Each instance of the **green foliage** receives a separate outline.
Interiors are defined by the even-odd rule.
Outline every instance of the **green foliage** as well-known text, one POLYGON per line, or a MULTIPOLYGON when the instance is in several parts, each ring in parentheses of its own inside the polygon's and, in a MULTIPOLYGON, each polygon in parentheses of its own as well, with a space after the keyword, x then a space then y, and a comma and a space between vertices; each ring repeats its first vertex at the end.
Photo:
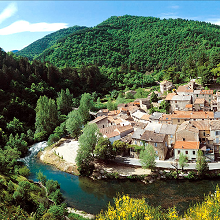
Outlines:
POLYGON ((60 183, 59 185, 58 181, 51 180, 47 180, 46 183, 46 185, 45 185, 47 189, 48 194, 52 194, 50 193, 57 191, 55 190, 60 189, 60 183))
POLYGON ((57 104, 57 108, 61 113, 62 114, 66 115, 72 110, 73 104, 73 96, 70 92, 68 88, 67 88, 65 92, 62 88, 60 93, 58 93, 58 96, 56 100, 57 104))
POLYGON ((145 147, 145 150, 142 150, 140 153, 140 161, 142 165, 142 167, 146 169, 146 168, 150 168, 151 169, 155 168, 156 164, 155 160, 157 156, 156 152, 155 151, 153 146, 149 144, 145 147))
POLYGON ((183 171, 184 166, 185 167, 190 165, 187 164, 188 160, 188 159, 186 155, 185 155, 181 152, 179 156, 179 164, 183 171))
POLYGON ((11 120, 9 123, 8 122, 6 128, 10 131, 8 132, 15 134, 19 132, 20 133, 22 133, 24 131, 23 124, 23 123, 19 121, 20 120, 14 117, 12 122, 11 120))
POLYGON ((97 157, 104 160, 113 159, 115 158, 116 152, 108 138, 100 137, 96 146, 95 145, 95 150, 94 152, 96 156, 97 157))
POLYGON ((114 141, 112 147, 113 145, 113 148, 116 152, 116 154, 122 154, 127 148, 127 144, 126 143, 119 140, 115 140, 117 141, 114 141))
POLYGON ((157 96, 153 91, 150 98, 151 103, 152 102, 157 102, 158 101, 158 97, 157 96))
POLYGON ((77 154, 76 161, 79 172, 83 175, 90 175, 92 170, 92 163, 94 158, 93 153, 93 152, 98 141, 99 135, 100 137, 99 130, 96 124, 87 124, 83 130, 83 134, 79 137, 79 148, 77 154))
POLYGON ((19 168, 18 173, 19 171, 19 174, 25 177, 28 177, 30 175, 30 171, 27 166, 22 166, 24 167, 19 168))
POLYGON ((36 113, 36 118, 35 127, 36 127, 35 138, 39 136, 36 136, 39 133, 44 132, 47 134, 51 134, 57 125, 58 121, 58 114, 56 104, 54 100, 49 98, 45 96, 41 96, 38 100, 37 102, 36 113))
POLYGON ((89 111, 92 107, 92 98, 90 94, 88 93, 84 93, 81 98, 80 103, 79 109, 78 110, 80 115, 82 119, 83 124, 87 124, 86 123, 90 118, 89 111))
POLYGON ((205 159, 205 156, 204 156, 202 151, 200 150, 198 150, 196 164, 196 168, 198 172, 199 177, 200 176, 203 176, 209 169, 208 164, 205 159))
MULTIPOLYGON (((51 206, 49 210, 48 209, 48 213, 51 213, 53 218, 53 219, 60 220, 65 220, 65 215, 67 214, 66 205, 64 204, 60 205, 57 205, 51 206)), ((45 219, 44 217, 43 219, 45 219)))
POLYGON ((81 133, 81 131, 83 123, 81 116, 78 110, 73 110, 75 111, 72 111, 68 114, 66 122, 66 129, 70 135, 74 138, 78 138, 78 137, 81 133))
POLYGON ((47 179, 45 175, 43 175, 43 174, 40 170, 37 174, 36 172, 37 178, 45 187, 47 180, 47 179))

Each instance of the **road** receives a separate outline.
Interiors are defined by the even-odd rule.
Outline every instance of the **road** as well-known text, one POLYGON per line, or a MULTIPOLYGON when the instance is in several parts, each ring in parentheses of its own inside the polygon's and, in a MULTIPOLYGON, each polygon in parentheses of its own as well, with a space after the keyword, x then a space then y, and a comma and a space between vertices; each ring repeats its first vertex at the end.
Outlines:
MULTIPOLYGON (((115 161, 119 163, 129 164, 130 165, 141 166, 140 160, 135 158, 124 157, 118 156, 120 157, 116 157, 115 161)), ((167 161, 156 160, 156 167, 167 168, 175 168, 170 164, 174 161, 166 160, 167 161)), ((214 163, 208 163, 209 167, 209 171, 210 170, 220 169, 220 163, 216 162, 214 163)), ((188 163, 188 166, 186 167, 183 168, 185 169, 196 169, 196 163, 188 163)))

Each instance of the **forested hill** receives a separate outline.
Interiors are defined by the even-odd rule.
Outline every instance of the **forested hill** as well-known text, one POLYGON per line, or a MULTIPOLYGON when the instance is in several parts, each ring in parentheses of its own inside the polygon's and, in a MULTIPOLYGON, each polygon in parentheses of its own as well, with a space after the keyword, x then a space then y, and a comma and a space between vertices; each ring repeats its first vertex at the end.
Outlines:
MULTIPOLYGON (((89 28, 75 32, 67 37, 57 41, 53 46, 47 49, 36 58, 44 60, 44 58, 59 67, 67 66, 77 66, 82 64, 95 63, 100 66, 104 65, 107 67, 118 67, 123 64, 132 66, 141 71, 159 69, 163 69, 175 65, 181 67, 190 55, 198 59, 202 50, 206 52, 208 56, 213 53, 217 53, 220 49, 220 27, 209 23, 190 20, 178 19, 162 19, 151 17, 145 17, 125 15, 120 17, 114 16, 110 18, 93 28, 89 28)), ((24 51, 19 55, 25 55, 24 51)))
POLYGON ((58 39, 61 39, 74 32, 80 30, 87 28, 83 26, 73 26, 73 27, 62 29, 53 33, 50 34, 34 42, 20 51, 16 52, 16 55, 26 56, 27 57, 31 60, 37 55, 38 55, 44 51, 46 49, 50 47, 56 43, 58 39))

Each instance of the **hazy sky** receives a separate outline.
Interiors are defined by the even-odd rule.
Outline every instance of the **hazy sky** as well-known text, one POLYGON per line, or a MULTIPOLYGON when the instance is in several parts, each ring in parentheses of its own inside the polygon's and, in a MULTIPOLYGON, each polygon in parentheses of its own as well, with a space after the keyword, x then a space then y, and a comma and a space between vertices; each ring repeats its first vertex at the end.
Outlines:
POLYGON ((0 47, 6 51, 19 50, 40 38, 59 29, 70 27, 75 25, 91 27, 95 26, 111 16, 121 16, 125 14, 143 16, 150 16, 162 18, 180 18, 210 22, 220 25, 220 1, 139 1, 103 1, 98 1, 13 1, 0 1, 0 47))

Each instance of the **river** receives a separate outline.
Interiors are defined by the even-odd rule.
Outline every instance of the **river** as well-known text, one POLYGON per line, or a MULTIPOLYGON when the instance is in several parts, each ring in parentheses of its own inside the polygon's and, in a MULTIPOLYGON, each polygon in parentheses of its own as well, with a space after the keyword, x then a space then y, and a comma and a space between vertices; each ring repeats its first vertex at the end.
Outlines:
POLYGON ((217 184, 220 185, 220 180, 206 180, 194 181, 182 180, 184 181, 169 180, 163 181, 159 180, 151 184, 146 185, 140 182, 127 180, 100 180, 94 181, 89 178, 75 176, 58 170, 52 166, 44 164, 37 159, 36 155, 40 149, 46 147, 46 142, 41 142, 34 145, 30 148, 30 155, 22 159, 29 168, 31 172, 29 178, 37 182, 36 173, 40 171, 50 179, 57 180, 61 186, 61 191, 68 205, 80 210, 93 214, 99 213, 101 209, 106 209, 109 202, 113 203, 113 197, 117 196, 117 194, 128 194, 133 197, 140 198, 144 197, 149 204, 153 206, 160 206, 163 208, 168 208, 175 205, 181 214, 192 204, 202 200, 204 198, 204 194, 208 194, 210 192, 214 192, 217 184))

